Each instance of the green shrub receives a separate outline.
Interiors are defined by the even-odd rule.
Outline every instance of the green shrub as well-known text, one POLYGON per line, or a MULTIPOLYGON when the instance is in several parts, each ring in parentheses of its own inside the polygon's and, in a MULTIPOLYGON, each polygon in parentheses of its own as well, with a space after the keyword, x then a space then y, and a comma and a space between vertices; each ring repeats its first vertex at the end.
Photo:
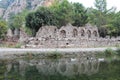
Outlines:
POLYGON ((13 47, 16 48, 21 48, 21 44, 19 43, 18 43, 13 47))
POLYGON ((2 21, 0 21, 0 38, 4 38, 6 36, 7 28, 6 22, 2 21))
POLYGON ((63 57, 61 56, 63 55, 56 51, 53 52, 51 52, 47 54, 47 58, 56 59, 63 57))
POLYGON ((120 49, 119 47, 116 51, 118 56, 120 56, 120 49))
POLYGON ((110 57, 114 55, 115 53, 116 55, 116 51, 113 50, 109 48, 105 50, 104 53, 106 57, 110 57))

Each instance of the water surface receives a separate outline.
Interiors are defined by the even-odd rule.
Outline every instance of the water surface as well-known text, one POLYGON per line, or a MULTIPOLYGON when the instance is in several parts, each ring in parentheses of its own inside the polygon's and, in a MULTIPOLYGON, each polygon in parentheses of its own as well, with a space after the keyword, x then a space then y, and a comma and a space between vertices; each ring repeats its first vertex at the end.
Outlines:
POLYGON ((57 58, 53 56, 48 58, 43 59, 39 58, 32 57, 32 59, 30 55, 28 55, 30 56, 25 58, 9 59, 1 59, 0 62, 0 80, 120 80, 120 62, 119 57, 115 56, 106 57, 102 56, 99 55, 99 57, 95 55, 93 56, 85 56, 67 57, 66 58, 64 57, 57 58))

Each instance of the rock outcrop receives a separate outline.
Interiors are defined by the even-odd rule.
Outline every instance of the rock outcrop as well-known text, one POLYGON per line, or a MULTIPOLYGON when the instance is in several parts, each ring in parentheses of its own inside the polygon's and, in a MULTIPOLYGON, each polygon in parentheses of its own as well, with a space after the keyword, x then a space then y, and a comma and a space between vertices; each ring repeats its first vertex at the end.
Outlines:
POLYGON ((0 7, 4 9, 5 9, 4 14, 0 14, 4 16, 2 17, 7 21, 10 15, 12 14, 16 14, 21 12, 26 9, 31 10, 35 10, 40 6, 49 6, 55 1, 53 0, 4 0, 0 1, 0 7))
POLYGON ((0 8, 0 16, 1 18, 4 12, 4 9, 2 8, 0 8))

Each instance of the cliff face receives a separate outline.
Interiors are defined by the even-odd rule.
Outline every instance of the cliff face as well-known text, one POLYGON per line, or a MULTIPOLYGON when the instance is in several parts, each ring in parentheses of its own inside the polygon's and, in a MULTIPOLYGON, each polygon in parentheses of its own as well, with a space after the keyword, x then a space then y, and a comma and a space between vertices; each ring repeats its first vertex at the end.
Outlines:
POLYGON ((4 9, 2 8, 0 8, 0 17, 3 15, 4 9))
POLYGON ((5 9, 10 5, 11 5, 12 2, 13 4, 14 0, 1 0, 0 3, 0 7, 5 9))
POLYGON ((31 10, 35 10, 40 6, 47 6, 51 5, 54 0, 4 0, 0 1, 0 3, 1 10, 0 10, 1 12, 2 10, 1 15, 4 15, 2 17, 6 20, 9 18, 10 14, 16 14, 21 12, 25 9, 31 10), (3 13, 5 14, 2 14, 3 13))

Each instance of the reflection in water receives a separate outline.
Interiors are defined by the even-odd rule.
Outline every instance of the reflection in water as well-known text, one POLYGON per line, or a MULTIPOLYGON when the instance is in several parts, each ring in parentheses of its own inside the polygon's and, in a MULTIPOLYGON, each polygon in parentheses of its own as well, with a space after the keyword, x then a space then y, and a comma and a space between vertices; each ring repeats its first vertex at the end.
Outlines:
POLYGON ((35 67, 38 71, 40 73, 44 75, 54 75, 58 73, 65 76, 73 75, 84 74, 93 74, 98 72, 99 68, 99 64, 100 62, 96 59, 91 59, 93 60, 84 59, 84 61, 82 57, 82 59, 77 58, 79 59, 76 58, 74 61, 70 59, 63 59, 53 60, 49 59, 33 60, 26 61, 24 60, 19 60, 18 59, 17 64, 10 64, 10 63, 6 65, 8 73, 10 71, 11 71, 13 65, 15 69, 17 65, 18 67, 16 68, 19 68, 20 74, 23 76, 25 73, 26 68, 33 66, 35 66, 35 67))
POLYGON ((99 59, 93 57, 91 58, 73 58, 55 59, 44 59, 34 60, 36 59, 28 60, 24 60, 22 59, 10 61, 11 60, 5 61, 0 61, 0 80, 79 80, 80 77, 81 79, 82 80, 120 80, 120 77, 117 75, 120 74, 120 61, 113 61, 110 63, 109 61, 109 63, 105 61, 99 61, 99 59), (114 75, 114 76, 111 75, 115 74, 114 75), (107 77, 110 76, 109 78, 107 77), (115 78, 117 79, 114 79, 115 78))

